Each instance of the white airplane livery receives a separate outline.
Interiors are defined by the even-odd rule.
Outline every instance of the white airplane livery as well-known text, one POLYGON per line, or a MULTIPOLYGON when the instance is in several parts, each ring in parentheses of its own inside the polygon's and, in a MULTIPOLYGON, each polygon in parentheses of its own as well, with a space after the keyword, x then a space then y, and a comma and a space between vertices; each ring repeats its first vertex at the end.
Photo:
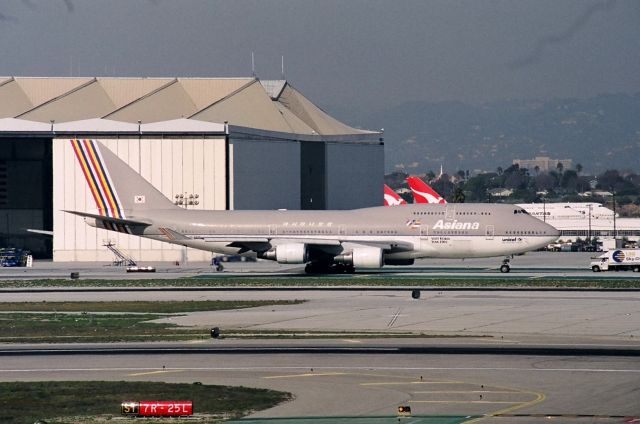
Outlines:
POLYGON ((178 207, 102 144, 92 140, 71 140, 75 155, 97 206, 98 212, 66 211, 81 216, 91 226, 222 254, 254 254, 261 258, 288 264, 306 264, 306 272, 352 272, 356 269, 377 269, 387 265, 410 265, 417 258, 462 258, 507 256, 541 248, 555 240, 559 233, 555 228, 531 216, 521 208, 513 205, 471 204, 430 204, 408 205, 398 208, 384 206, 344 211, 318 210, 213 211, 205 210, 189 210, 178 207))

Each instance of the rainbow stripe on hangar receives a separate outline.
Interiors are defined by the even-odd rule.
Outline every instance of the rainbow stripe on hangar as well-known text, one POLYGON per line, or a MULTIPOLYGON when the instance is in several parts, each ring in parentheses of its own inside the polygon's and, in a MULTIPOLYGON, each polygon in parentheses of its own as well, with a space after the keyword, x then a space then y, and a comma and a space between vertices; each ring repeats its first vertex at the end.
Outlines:
MULTIPOLYGON (((100 214, 108 217, 124 219, 125 215, 120 201, 115 190, 107 169, 104 164, 99 148, 94 140, 83 139, 85 140, 72 139, 70 140, 77 159, 82 170, 97 207, 100 214)), ((102 221, 105 229, 119 232, 130 233, 128 226, 111 222, 102 221)))

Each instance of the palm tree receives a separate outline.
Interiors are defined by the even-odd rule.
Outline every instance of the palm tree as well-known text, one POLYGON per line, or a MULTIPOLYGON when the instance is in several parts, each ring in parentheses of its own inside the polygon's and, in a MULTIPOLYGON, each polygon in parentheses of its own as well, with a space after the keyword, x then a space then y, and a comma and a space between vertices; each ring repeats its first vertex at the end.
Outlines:
POLYGON ((455 190, 453 198, 453 203, 464 203, 466 198, 462 188, 461 187, 457 187, 455 190))
POLYGON ((534 168, 534 170, 536 174, 536 176, 539 174, 540 168, 537 164, 534 168))
POLYGON ((559 174, 562 174, 564 166, 563 165, 561 162, 558 162, 556 166, 557 171, 558 169, 559 174))
POLYGON ((577 163, 575 168, 578 174, 582 171, 583 167, 580 163, 577 163))

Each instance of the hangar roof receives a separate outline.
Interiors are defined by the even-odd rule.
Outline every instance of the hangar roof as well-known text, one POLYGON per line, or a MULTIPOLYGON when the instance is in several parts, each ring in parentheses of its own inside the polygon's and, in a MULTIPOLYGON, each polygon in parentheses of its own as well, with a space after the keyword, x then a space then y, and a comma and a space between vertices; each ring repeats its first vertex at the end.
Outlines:
POLYGON ((222 124, 225 120, 232 125, 271 131, 308 135, 361 135, 374 133, 353 128, 333 118, 306 98, 285 80, 263 81, 253 78, 109 78, 105 77, 73 78, 0 77, 0 119, 11 118, 49 124, 54 120, 56 125, 67 122, 80 121, 88 125, 98 122, 92 120, 101 119, 138 125, 139 120, 143 124, 184 119, 222 124))

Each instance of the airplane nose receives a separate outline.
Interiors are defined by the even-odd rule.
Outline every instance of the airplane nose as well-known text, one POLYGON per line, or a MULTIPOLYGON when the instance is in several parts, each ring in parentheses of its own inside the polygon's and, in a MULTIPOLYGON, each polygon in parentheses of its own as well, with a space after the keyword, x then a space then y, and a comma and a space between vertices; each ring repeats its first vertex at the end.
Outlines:
POLYGON ((556 240, 560 237, 561 233, 561 231, 549 224, 545 224, 545 233, 549 234, 549 242, 552 242, 556 240))

